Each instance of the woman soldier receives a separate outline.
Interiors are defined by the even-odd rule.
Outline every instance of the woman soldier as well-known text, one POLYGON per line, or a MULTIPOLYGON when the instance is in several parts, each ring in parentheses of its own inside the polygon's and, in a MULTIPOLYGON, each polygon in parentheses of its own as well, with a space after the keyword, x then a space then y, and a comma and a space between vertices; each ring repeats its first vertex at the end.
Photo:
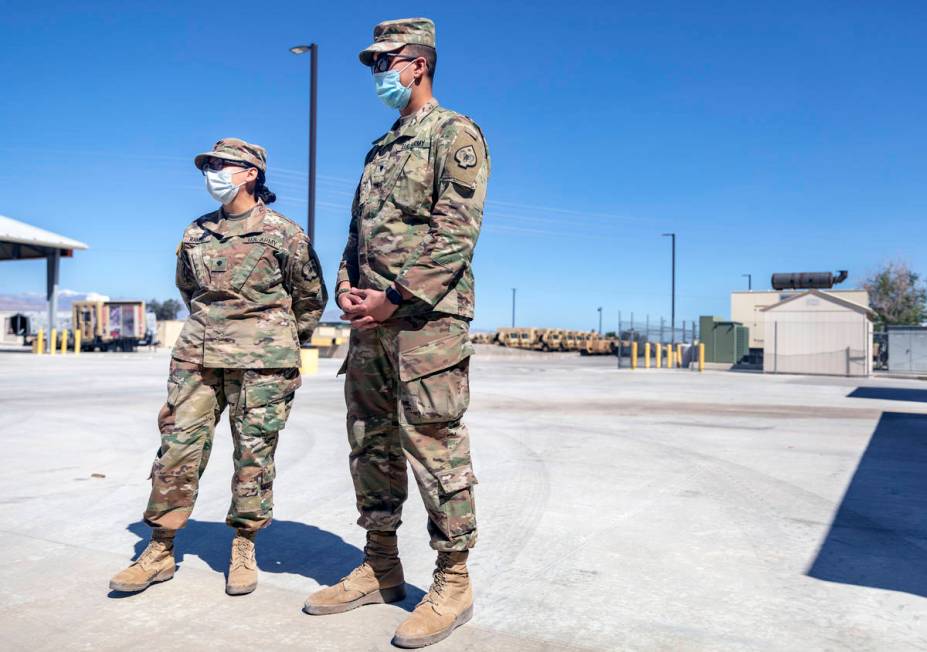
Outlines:
POLYGON ((327 300, 321 269, 308 237, 298 225, 268 207, 276 197, 265 185, 266 155, 264 148, 231 138, 218 141, 212 151, 194 157, 195 166, 204 173, 207 191, 222 207, 195 220, 185 231, 177 252, 176 284, 190 313, 171 355, 167 401, 157 417, 162 442, 151 471, 152 488, 144 519, 153 529, 151 542, 138 559, 110 581, 110 589, 129 592, 141 591, 153 583, 170 579, 174 573, 173 543, 175 532, 186 524, 198 493, 198 481, 208 461, 216 421, 228 405, 234 448, 232 499, 226 523, 237 530, 232 545, 226 592, 231 595, 253 592, 257 583, 254 541, 256 533, 271 522, 274 455, 279 432, 287 421, 295 391, 300 385, 300 345, 309 343, 327 300))

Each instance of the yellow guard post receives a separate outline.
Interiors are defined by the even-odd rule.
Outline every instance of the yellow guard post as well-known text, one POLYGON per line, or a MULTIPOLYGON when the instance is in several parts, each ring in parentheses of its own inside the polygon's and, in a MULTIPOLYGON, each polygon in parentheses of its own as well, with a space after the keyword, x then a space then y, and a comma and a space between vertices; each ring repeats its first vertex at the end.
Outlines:
POLYGON ((318 372, 319 350, 316 348, 300 348, 300 358, 301 362, 300 367, 300 373, 305 376, 314 375, 318 372))

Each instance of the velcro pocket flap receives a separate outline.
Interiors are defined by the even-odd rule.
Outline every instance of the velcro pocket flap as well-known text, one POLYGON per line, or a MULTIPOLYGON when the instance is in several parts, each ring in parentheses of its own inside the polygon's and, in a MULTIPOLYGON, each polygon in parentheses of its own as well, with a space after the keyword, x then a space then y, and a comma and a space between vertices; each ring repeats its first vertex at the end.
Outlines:
POLYGON ((452 367, 473 354, 474 350, 467 332, 449 334, 399 354, 400 377, 401 381, 406 382, 452 367))
POLYGON ((264 406, 283 399, 296 391, 301 385, 301 376, 294 368, 292 378, 279 376, 265 380, 259 380, 246 384, 244 388, 244 404, 246 408, 252 408, 264 406))
POLYGON ((472 470, 472 466, 468 466, 436 472, 435 477, 440 485, 442 495, 449 495, 470 487, 477 484, 477 480, 472 470))
POLYGON ((258 262, 263 255, 266 247, 259 245, 253 244, 248 253, 235 268, 231 280, 231 287, 236 290, 240 290, 245 283, 258 262))

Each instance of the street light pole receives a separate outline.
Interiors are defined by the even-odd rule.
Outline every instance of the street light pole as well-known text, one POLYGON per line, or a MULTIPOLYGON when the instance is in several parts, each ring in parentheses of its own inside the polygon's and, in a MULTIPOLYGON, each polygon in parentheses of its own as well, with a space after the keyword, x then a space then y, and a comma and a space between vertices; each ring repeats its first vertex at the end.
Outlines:
POLYGON ((752 291, 752 274, 747 273, 749 274, 742 274, 742 277, 744 277, 748 278, 748 291, 752 291))
POLYGON ((512 288, 512 328, 515 328, 516 300, 516 288, 512 288))
POLYGON ((299 45, 290 48, 290 52, 299 55, 310 52, 310 93, 309 106, 308 183, 308 214, 307 231, 311 242, 315 243, 315 207, 316 185, 316 144, 317 122, 317 66, 318 44, 312 43, 308 45, 299 45))
POLYGON ((601 337, 602 333, 602 312, 603 308, 602 307, 598 307, 597 309, 598 313, 598 319, 599 323, 598 328, 598 332, 601 337))
POLYGON ((671 237, 672 241, 672 271, 671 300, 671 343, 675 344, 675 304, 676 294, 675 290, 676 280, 676 233, 663 233, 662 237, 671 237))

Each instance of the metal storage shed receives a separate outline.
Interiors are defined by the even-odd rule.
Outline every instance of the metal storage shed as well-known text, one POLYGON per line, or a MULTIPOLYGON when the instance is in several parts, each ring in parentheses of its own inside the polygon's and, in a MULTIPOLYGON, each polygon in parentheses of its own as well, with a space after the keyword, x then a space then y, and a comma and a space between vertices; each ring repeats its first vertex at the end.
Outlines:
POLYGON ((888 370, 893 373, 922 373, 927 372, 927 327, 917 326, 888 326, 888 370))
POLYGON ((873 311, 866 306, 816 290, 808 290, 765 308, 764 372, 828 375, 869 376, 872 370, 873 311))

